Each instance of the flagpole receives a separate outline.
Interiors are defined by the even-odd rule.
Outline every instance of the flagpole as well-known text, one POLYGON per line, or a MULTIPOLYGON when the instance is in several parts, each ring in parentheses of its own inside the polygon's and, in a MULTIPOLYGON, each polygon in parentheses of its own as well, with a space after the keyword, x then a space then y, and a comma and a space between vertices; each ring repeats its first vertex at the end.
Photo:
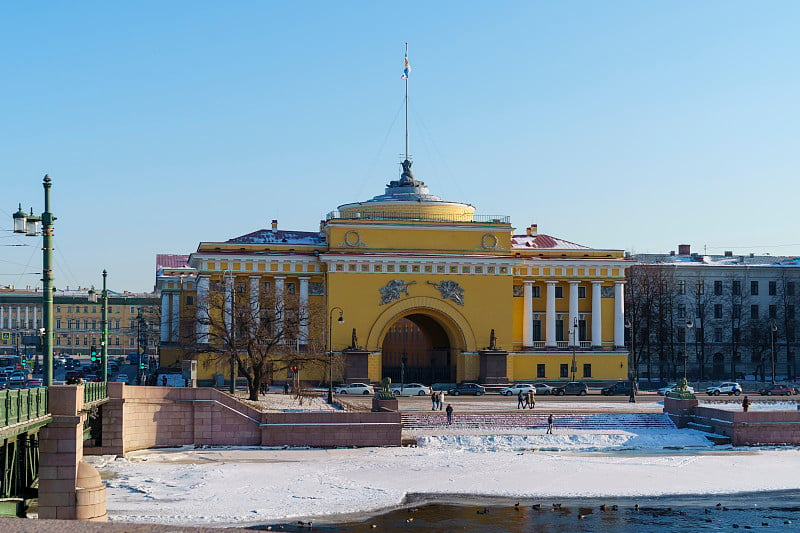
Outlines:
MULTIPOLYGON (((408 124, 408 80, 409 76, 406 75, 405 78, 405 159, 408 160, 409 156, 408 124)), ((406 41, 405 46, 405 55, 406 61, 408 54, 408 45, 406 41)))

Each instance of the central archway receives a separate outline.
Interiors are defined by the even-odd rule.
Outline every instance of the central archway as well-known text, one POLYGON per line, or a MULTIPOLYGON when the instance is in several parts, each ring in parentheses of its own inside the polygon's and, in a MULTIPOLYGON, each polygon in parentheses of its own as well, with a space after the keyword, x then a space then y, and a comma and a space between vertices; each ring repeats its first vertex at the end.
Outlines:
POLYGON ((429 384, 440 382, 454 382, 456 373, 455 361, 451 354, 451 344, 448 334, 440 323, 430 315, 419 313, 412 313, 399 318, 389 326, 381 346, 382 360, 382 376, 391 378, 393 382, 418 382, 429 384))

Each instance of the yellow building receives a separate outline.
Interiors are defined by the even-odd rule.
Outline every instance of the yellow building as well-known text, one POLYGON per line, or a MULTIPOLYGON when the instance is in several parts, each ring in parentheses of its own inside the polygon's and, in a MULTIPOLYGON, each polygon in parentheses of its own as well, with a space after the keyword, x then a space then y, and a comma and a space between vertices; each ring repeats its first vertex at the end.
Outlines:
MULTIPOLYGON (((334 380, 379 382, 383 377, 428 383, 474 381, 493 384, 514 381, 602 380, 627 379, 628 353, 624 346, 624 282, 627 263, 621 250, 593 249, 539 233, 535 224, 516 236, 507 216, 478 216, 471 204, 444 201, 430 193, 424 183, 414 178, 409 160, 405 160, 400 180, 390 181, 383 194, 366 201, 341 205, 322 222, 319 232, 285 231, 276 226, 221 242, 203 242, 188 260, 193 273, 175 272, 162 279, 162 362, 178 363, 186 354, 184 336, 208 337, 210 324, 191 320, 205 308, 214 292, 241 294, 255 304, 269 294, 271 305, 281 306, 287 298, 295 298, 301 308, 315 309, 321 320, 299 325, 298 345, 322 347, 344 355, 345 363, 334 380)), ((202 379, 222 370, 200 364, 202 379)), ((316 372, 317 379, 324 380, 324 372, 316 372)))

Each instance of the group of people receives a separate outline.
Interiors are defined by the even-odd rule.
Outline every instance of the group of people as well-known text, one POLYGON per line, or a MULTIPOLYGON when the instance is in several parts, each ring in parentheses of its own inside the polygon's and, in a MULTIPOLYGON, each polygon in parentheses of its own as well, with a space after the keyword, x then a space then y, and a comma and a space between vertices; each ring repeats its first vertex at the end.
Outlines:
POLYGON ((532 389, 526 393, 520 390, 518 394, 518 402, 517 409, 523 409, 527 408, 532 409, 535 407, 535 391, 536 390, 532 389))
POLYGON ((432 411, 439 410, 443 409, 444 391, 437 391, 431 390, 431 393, 432 411))

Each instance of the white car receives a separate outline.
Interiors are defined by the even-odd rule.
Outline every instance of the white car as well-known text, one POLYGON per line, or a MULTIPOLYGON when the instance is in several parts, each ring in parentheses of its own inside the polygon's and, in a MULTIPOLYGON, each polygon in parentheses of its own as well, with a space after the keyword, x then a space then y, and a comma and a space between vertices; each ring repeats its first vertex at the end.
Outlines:
MULTIPOLYGON (((670 392, 678 389, 678 384, 674 383, 664 387, 657 390, 658 394, 663 396, 670 392)), ((691 393, 695 393, 693 387, 687 385, 687 391, 691 393)))
POLYGON ((536 394, 544 395, 548 395, 552 394, 554 387, 551 386, 544 383, 538 383, 533 385, 536 390, 536 394))
POLYGON ((395 396, 404 395, 408 395, 425 396, 431 394, 431 388, 421 384, 417 383, 410 383, 399 386, 395 386, 391 389, 395 396))
POLYGON ((370 395, 374 394, 374 389, 371 385, 362 383, 352 383, 345 386, 335 388, 335 394, 351 394, 370 395))
POLYGON ((722 382, 720 384, 706 388, 706 393, 709 395, 719 396, 721 394, 736 395, 736 396, 740 395, 742 391, 742 387, 738 383, 734 382, 722 382))
POLYGON ((501 389, 500 394, 506 396, 517 396, 521 391, 524 395, 533 390, 535 393, 539 393, 535 386, 531 384, 521 383, 523 384, 515 384, 512 386, 501 389))

